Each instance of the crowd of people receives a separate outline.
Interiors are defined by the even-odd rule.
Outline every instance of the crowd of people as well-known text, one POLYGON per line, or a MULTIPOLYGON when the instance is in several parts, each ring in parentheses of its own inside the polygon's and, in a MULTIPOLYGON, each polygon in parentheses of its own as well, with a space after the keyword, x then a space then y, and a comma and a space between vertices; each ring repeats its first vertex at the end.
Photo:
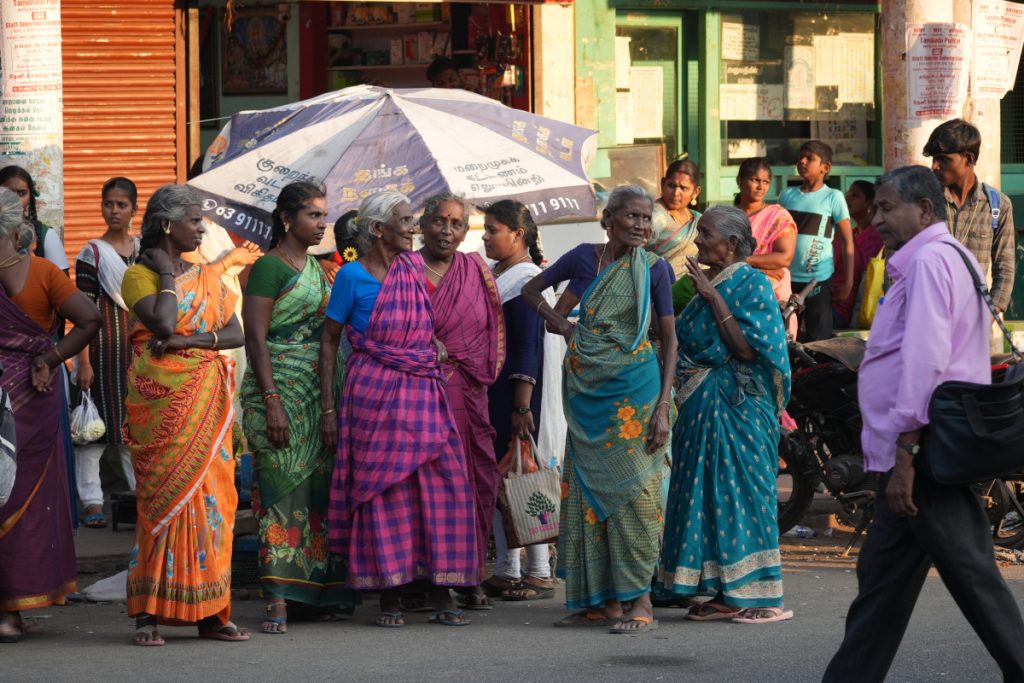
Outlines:
MULTIPOLYGON (((321 186, 299 181, 280 190, 267 253, 239 247, 214 264, 193 257, 206 233, 198 198, 187 186, 165 185, 149 196, 137 237, 130 231, 139 196, 131 180, 113 177, 100 192, 107 231, 78 254, 73 284, 47 230, 35 217, 31 177, 23 172, 0 170, 0 265, 0 360, 17 424, 18 474, 10 500, 0 511, 0 641, 21 638, 20 610, 61 603, 75 587, 63 365, 75 358, 74 384, 93 393, 108 428, 106 442, 77 449, 75 467, 86 525, 104 524, 97 462, 107 445, 115 450, 137 502, 136 544, 129 558, 127 593, 136 646, 163 646, 158 626, 194 624, 201 638, 241 642, 251 634, 231 621, 231 557, 236 508, 234 423, 239 420, 254 461, 253 507, 258 526, 260 581, 267 606, 262 633, 286 633, 290 615, 351 613, 366 592, 380 595, 375 625, 400 629, 411 612, 429 610, 433 624, 469 626, 466 610, 494 609, 496 599, 519 601, 552 598, 555 584, 548 544, 509 549, 497 504, 502 458, 514 442, 536 436, 538 459, 561 464, 563 478, 556 574, 565 581, 567 610, 558 627, 602 626, 613 633, 637 634, 657 627, 655 605, 684 604, 690 620, 764 624, 793 618, 784 603, 777 520, 776 450, 791 380, 786 338, 820 339, 853 320, 867 261, 882 251, 872 183, 855 182, 845 195, 825 184, 833 159, 827 144, 808 141, 795 168, 803 181, 769 205, 773 169, 763 157, 740 164, 735 204, 696 211, 701 171, 689 160, 669 165, 657 199, 633 184, 613 189, 600 216, 607 241, 578 245, 547 266, 530 210, 511 199, 484 208, 484 257, 458 250, 469 230, 469 206, 456 194, 438 194, 417 207, 396 191, 373 194, 333 226, 338 254, 325 260, 309 255, 327 234, 328 195, 321 186), (788 330, 778 305, 806 286, 808 308, 788 330), (220 278, 228 266, 252 264, 241 301, 220 278), (244 346, 247 364, 236 395, 233 361, 224 352, 244 346), (497 552, 495 572, 487 577, 486 556, 492 535, 497 552)), ((965 234, 971 252, 990 250, 996 305, 1005 310, 1013 273, 1002 257, 1013 228, 980 236, 976 224, 1012 220, 1009 200, 973 179, 977 148, 968 123, 940 125, 926 150, 947 190, 953 235, 965 234)))

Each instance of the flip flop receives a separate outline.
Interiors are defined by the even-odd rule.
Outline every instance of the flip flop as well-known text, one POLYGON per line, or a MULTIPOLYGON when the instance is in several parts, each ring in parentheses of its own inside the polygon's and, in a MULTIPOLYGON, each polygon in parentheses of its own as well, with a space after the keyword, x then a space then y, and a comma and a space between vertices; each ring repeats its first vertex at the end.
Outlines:
POLYGON ((443 625, 456 627, 467 626, 471 623, 468 620, 462 619, 464 612, 460 609, 443 609, 437 611, 433 616, 428 619, 429 623, 439 624, 443 625))
POLYGON ((712 601, 708 601, 702 603, 693 605, 687 614, 684 618, 688 620, 697 621, 713 621, 718 620, 731 619, 738 616, 742 611, 741 609, 733 609, 723 604, 712 601), (705 612, 708 609, 712 609, 710 613, 705 612))
POLYGON ((583 610, 569 615, 553 623, 555 627, 605 627, 614 622, 614 620, 605 617, 603 612, 595 612, 587 610, 583 610))
POLYGON ((517 588, 521 585, 521 581, 517 580, 506 579, 493 575, 480 584, 481 588, 487 596, 493 598, 500 597, 504 591, 517 588))
POLYGON ((83 522, 87 528, 106 528, 107 524, 105 516, 102 512, 85 515, 83 522))
POLYGON ((658 628, 658 620, 651 617, 641 616, 620 619, 614 626, 609 629, 609 633, 616 634, 635 634, 647 632, 658 628), (625 628, 625 625, 633 622, 638 622, 642 624, 639 628, 625 628))
POLYGON ((543 586, 524 579, 519 585, 502 592, 501 596, 503 601, 526 601, 546 599, 550 599, 554 597, 554 583, 550 586, 543 586))
POLYGON ((237 642, 248 641, 251 635, 243 629, 239 629, 234 623, 229 621, 217 628, 208 630, 200 630, 198 634, 200 638, 229 642, 237 642))
POLYGON ((150 647, 162 646, 165 645, 164 639, 159 635, 156 624, 146 624, 135 629, 135 635, 132 643, 137 646, 150 647), (147 636, 146 640, 139 639, 141 635, 147 636))
POLYGON ((401 611, 395 612, 381 612, 376 616, 375 625, 382 628, 401 628, 405 626, 404 615, 401 611), (386 619, 390 619, 391 621, 386 621, 386 619))
POLYGON ((493 606, 488 596, 484 593, 469 593, 467 594, 460 594, 456 595, 455 600, 457 604, 460 608, 477 611, 492 610, 493 606))
POLYGON ((749 608, 741 611, 739 616, 734 616, 731 621, 738 624, 762 624, 773 623, 788 620, 793 618, 794 614, 792 610, 786 610, 776 607, 757 607, 755 608, 749 608), (760 617, 742 616, 748 613, 755 613, 757 612, 769 612, 772 616, 766 617, 760 617))

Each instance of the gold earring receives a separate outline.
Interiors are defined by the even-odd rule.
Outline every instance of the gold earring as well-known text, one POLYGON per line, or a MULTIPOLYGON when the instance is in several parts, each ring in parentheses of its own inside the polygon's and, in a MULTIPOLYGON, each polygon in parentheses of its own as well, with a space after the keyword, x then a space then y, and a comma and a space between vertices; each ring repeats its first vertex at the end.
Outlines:
POLYGON ((163 230, 163 231, 165 235, 169 235, 171 232, 170 228, 169 227, 165 227, 163 230))
POLYGON ((287 233, 290 229, 290 224, 286 223, 284 225, 284 232, 287 233))
POLYGON ((695 197, 691 200, 690 205, 692 206, 696 206, 697 204, 697 200, 695 197))

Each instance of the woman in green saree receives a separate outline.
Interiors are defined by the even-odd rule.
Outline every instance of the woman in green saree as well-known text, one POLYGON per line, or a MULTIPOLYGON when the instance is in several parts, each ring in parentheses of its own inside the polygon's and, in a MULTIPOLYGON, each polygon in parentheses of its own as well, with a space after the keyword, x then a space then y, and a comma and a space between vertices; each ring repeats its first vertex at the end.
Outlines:
POLYGON ((656 627, 649 595, 662 533, 661 474, 672 417, 672 363, 677 351, 671 300, 672 270, 664 260, 642 248, 650 229, 653 200, 643 188, 625 185, 612 192, 602 218, 610 237, 606 244, 581 244, 524 286, 521 296, 555 331, 567 337, 569 347, 563 365, 563 403, 568 423, 559 545, 559 576, 566 579, 567 608, 578 611, 555 623, 560 626, 608 625, 613 633, 636 633, 656 627), (573 324, 544 302, 541 291, 568 279, 567 296, 580 304, 579 324, 573 324), (652 307, 657 317, 661 357, 648 337, 652 307), (621 603, 632 603, 625 613, 621 603))
POLYGON ((696 227, 701 215, 694 207, 701 192, 699 168, 691 160, 675 160, 668 168, 661 182, 661 196, 655 203, 651 237, 645 248, 663 258, 672 268, 677 279, 686 273, 685 262, 688 257, 696 255, 697 249, 694 243, 697 234, 696 227))
POLYGON ((259 524, 261 586, 267 602, 267 615, 261 627, 264 633, 286 633, 287 601, 291 601, 333 611, 352 611, 356 596, 344 587, 345 575, 342 558, 328 552, 326 514, 334 453, 322 444, 319 434, 321 408, 318 370, 319 342, 331 285, 319 262, 305 251, 320 242, 325 232, 326 200, 320 187, 301 181, 282 188, 273 216, 274 234, 270 252, 258 260, 249 275, 243 306, 248 365, 241 389, 244 431, 254 455, 255 475, 253 505, 259 524))

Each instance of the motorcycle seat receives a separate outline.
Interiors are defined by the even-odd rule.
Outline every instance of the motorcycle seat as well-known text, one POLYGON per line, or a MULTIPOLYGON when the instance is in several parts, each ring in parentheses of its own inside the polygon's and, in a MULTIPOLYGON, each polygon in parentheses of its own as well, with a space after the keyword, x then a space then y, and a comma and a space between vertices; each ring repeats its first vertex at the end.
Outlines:
POLYGON ((830 339, 812 342, 803 343, 804 350, 810 353, 823 355, 840 363, 853 372, 857 371, 865 353, 866 341, 855 337, 834 337, 830 339))

